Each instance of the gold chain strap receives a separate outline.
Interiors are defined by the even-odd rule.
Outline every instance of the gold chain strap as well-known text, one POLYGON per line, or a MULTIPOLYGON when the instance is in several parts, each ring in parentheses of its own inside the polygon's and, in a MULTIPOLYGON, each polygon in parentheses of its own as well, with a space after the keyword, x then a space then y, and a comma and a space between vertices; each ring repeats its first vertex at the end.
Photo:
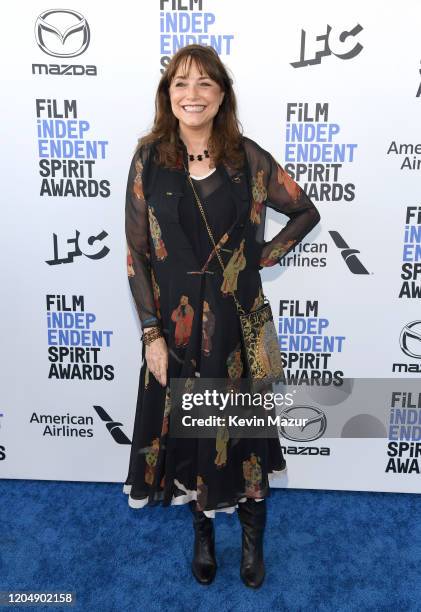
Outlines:
MULTIPOLYGON (((225 268, 221 258, 216 244, 212 233, 208 224, 205 213, 200 200, 190 176, 190 175, 185 165, 184 165, 187 175, 189 181, 193 191, 195 198, 208 232, 209 236, 214 247, 215 254, 216 254, 223 271, 225 273, 225 268)), ((245 314, 245 312, 240 303, 239 303, 233 290, 230 291, 234 299, 237 309, 241 314, 245 314)))

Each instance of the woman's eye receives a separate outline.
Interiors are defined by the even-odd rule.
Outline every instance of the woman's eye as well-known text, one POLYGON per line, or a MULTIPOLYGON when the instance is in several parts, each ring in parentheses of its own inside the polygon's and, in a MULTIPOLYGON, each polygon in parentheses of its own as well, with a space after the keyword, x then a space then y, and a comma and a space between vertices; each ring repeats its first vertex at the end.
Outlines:
POLYGON ((177 84, 176 82, 176 87, 184 86, 184 83, 180 82, 178 82, 177 84))

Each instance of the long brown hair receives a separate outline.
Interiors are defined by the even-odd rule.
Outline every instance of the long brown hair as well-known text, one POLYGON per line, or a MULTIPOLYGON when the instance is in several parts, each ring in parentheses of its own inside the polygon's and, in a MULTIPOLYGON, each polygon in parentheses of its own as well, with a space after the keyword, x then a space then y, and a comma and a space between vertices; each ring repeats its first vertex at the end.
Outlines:
POLYGON ((215 165, 223 161, 235 169, 241 167, 244 157, 241 141, 242 132, 240 123, 237 116, 237 103, 231 80, 225 67, 217 53, 212 47, 196 44, 191 44, 182 48, 173 56, 160 80, 155 99, 155 117, 151 132, 145 136, 139 139, 139 146, 156 142, 157 163, 167 167, 176 167, 180 165, 182 157, 182 145, 178 132, 178 120, 172 112, 169 92, 169 88, 179 66, 185 63, 187 74, 193 60, 201 74, 206 74, 220 86, 225 95, 217 113, 213 120, 212 134, 208 143, 208 150, 215 165))

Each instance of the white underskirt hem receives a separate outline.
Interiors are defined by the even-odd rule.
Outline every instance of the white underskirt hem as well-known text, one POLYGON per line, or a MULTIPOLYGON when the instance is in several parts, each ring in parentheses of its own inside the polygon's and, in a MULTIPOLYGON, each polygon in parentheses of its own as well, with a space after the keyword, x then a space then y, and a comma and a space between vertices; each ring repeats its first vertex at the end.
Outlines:
POLYGON ((287 466, 281 470, 279 470, 268 473, 268 479, 271 480, 281 476, 282 475, 286 474, 287 470, 287 466))
MULTIPOLYGON (((171 505, 183 505, 193 500, 197 501, 197 491, 193 490, 189 490, 181 483, 176 479, 174 479, 174 483, 180 490, 185 492, 185 495, 173 496, 171 501, 171 505)), ((123 493, 129 495, 128 502, 129 507, 136 509, 140 509, 144 507, 148 504, 148 497, 140 500, 134 499, 130 496, 132 485, 123 484, 123 493)), ((236 505, 228 507, 212 510, 203 510, 204 514, 209 518, 215 518, 216 512, 224 512, 228 514, 233 514, 238 507, 238 502, 236 505)), ((287 466, 282 470, 274 471, 268 474, 268 479, 271 480, 287 472, 287 466)), ((246 495, 238 500, 239 503, 244 503, 247 499, 246 495)), ((262 501, 266 498, 261 498, 259 499, 255 498, 256 502, 262 501)))

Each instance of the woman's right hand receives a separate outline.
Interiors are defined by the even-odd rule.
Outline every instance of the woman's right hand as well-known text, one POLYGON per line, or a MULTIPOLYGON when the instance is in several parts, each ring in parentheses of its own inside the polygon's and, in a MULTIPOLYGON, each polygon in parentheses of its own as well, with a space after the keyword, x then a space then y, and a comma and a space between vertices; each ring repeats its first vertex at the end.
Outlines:
POLYGON ((145 346, 145 357, 149 371, 151 372, 161 385, 165 387, 167 384, 168 352, 167 344, 163 337, 159 337, 149 344, 145 346))

